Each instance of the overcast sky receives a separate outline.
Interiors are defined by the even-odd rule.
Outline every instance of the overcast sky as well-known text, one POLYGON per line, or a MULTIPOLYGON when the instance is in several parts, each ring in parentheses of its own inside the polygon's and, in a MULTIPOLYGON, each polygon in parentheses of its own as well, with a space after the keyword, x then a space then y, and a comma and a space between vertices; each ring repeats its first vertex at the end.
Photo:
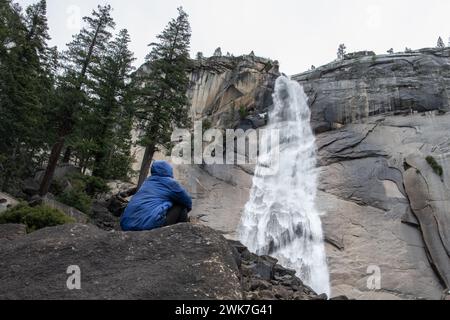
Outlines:
MULTIPOLYGON (((114 9, 113 15, 117 23, 117 29, 128 28, 132 38, 131 48, 135 53, 137 60, 136 65, 140 65, 148 51, 147 45, 155 40, 155 36, 162 31, 169 20, 177 15, 176 7, 183 6, 189 15, 192 28, 191 55, 201 50, 206 57, 211 55, 218 46, 222 47, 223 53, 229 52, 235 55, 250 53, 253 49, 257 55, 281 61, 281 70, 290 75, 305 71, 312 65, 319 66, 335 59, 337 48, 340 43, 345 43, 349 51, 372 50, 378 53, 385 53, 390 47, 402 52, 406 46, 414 49, 435 46, 439 35, 447 44, 450 33, 450 0, 235 0, 47 0, 52 45, 56 45, 61 49, 79 29, 82 16, 89 15, 97 4, 110 3, 114 9)), ((36 0, 15 0, 25 7, 36 0)))

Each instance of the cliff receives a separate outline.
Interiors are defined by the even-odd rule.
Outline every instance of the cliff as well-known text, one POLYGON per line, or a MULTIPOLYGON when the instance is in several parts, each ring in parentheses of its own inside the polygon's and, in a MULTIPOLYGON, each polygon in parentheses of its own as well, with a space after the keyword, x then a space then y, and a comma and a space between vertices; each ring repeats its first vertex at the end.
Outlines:
POLYGON ((368 117, 384 114, 409 114, 415 112, 423 112, 436 110, 448 111, 450 107, 449 97, 450 79, 450 49, 424 49, 418 51, 386 55, 348 55, 343 61, 336 61, 311 71, 293 76, 292 79, 297 81, 304 86, 305 91, 310 98, 310 102, 313 113, 312 117, 316 130, 321 132, 340 127, 345 124, 359 122, 368 117))
POLYGON ((293 77, 297 81, 303 85, 308 95, 312 113, 312 120, 318 134, 317 139, 321 176, 319 186, 320 191, 318 204, 327 215, 323 219, 329 245, 329 259, 335 292, 349 292, 351 283, 358 284, 351 289, 358 297, 439 298, 443 289, 450 287, 449 214, 450 184, 448 153, 450 145, 448 140, 449 126, 450 50, 424 49, 415 52, 390 55, 351 57, 293 77), (369 293, 363 276, 370 264, 381 268, 382 288, 369 293), (433 171, 432 163, 427 163, 426 158, 435 160, 443 169, 440 175, 433 171))
POLYGON ((236 57, 213 57, 194 62, 194 66, 190 74, 191 84, 188 94, 191 102, 192 112, 192 119, 197 120, 207 117, 214 127, 224 127, 228 128, 247 117, 264 113, 272 104, 272 92, 276 78, 280 75, 277 62, 251 55, 236 57))
MULTIPOLYGON (((448 92, 450 88, 450 50, 423 49, 415 52, 376 56, 371 53, 349 55, 342 61, 336 61, 312 71, 293 76, 305 88, 312 112, 312 119, 316 134, 320 175, 317 205, 324 214, 323 221, 326 236, 328 261, 330 266, 333 295, 343 294, 356 299, 439 299, 449 284, 449 234, 450 164, 448 154, 450 147, 450 121, 448 92), (375 270, 380 271, 381 287, 372 289, 369 285, 375 270), (434 159, 437 165, 442 167, 442 175, 438 175, 426 158, 434 159)), ((193 214, 203 223, 223 232, 227 237, 234 238, 251 187, 253 166, 205 166, 196 168, 178 167, 178 176, 194 195, 196 205, 193 214)), ((209 90, 212 86, 199 85, 192 96, 210 97, 206 99, 193 98, 193 107, 198 118, 205 117, 220 126, 226 118, 212 101, 223 101, 223 90, 209 90)), ((265 99, 266 103, 256 103, 255 115, 264 114, 271 105, 271 99, 265 99)), ((272 95, 273 85, 261 85, 261 97, 272 95)), ((240 127, 263 127, 266 122, 252 122, 247 126, 240 127)), ((209 71, 198 70, 196 75, 207 74, 209 71)), ((195 78, 209 79, 212 75, 195 78)), ((254 79, 265 78, 263 74, 254 79)), ((248 121, 253 115, 246 115, 248 121)))

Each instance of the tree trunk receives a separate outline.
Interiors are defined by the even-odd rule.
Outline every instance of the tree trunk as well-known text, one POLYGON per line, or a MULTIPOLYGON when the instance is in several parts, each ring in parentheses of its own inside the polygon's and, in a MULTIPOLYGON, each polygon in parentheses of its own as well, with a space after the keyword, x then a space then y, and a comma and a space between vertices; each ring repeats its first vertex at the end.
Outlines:
POLYGON ((106 159, 106 155, 104 151, 99 151, 95 153, 94 158, 95 158, 94 163, 94 167, 92 175, 97 177, 106 178, 105 175, 105 171, 106 165, 105 163, 106 159))
POLYGON ((139 190, 147 178, 148 177, 151 165, 155 151, 155 147, 154 145, 150 145, 146 148, 145 152, 141 167, 139 179, 137 189, 139 190))
POLYGON ((62 162, 65 164, 69 164, 71 159, 72 151, 72 149, 69 145, 66 149, 62 162))
POLYGON ((58 140, 54 145, 52 149, 46 170, 45 174, 40 187, 39 193, 41 197, 45 196, 48 192, 50 188, 54 173, 61 153, 64 146, 65 140, 65 136, 60 136, 58 140))

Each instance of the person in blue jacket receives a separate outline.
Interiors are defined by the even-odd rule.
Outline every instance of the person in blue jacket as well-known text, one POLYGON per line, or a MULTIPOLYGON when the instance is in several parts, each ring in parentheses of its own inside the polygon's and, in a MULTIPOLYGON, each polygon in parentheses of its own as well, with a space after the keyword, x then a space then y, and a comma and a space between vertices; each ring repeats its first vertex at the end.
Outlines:
POLYGON ((192 209, 192 201, 191 197, 179 183, 174 179, 172 166, 167 161, 155 161, 152 166, 151 171, 151 176, 147 179, 138 192, 132 199, 126 209, 121 219, 121 226, 124 231, 145 231, 188 221, 188 214, 192 209))

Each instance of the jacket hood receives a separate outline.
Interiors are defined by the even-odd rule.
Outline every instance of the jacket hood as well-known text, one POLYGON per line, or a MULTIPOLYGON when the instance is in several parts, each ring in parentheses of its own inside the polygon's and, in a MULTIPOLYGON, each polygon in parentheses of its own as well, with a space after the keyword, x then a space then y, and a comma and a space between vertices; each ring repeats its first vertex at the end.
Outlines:
POLYGON ((152 176, 168 177, 173 178, 173 169, 171 165, 166 161, 155 161, 152 166, 151 172, 152 176))

